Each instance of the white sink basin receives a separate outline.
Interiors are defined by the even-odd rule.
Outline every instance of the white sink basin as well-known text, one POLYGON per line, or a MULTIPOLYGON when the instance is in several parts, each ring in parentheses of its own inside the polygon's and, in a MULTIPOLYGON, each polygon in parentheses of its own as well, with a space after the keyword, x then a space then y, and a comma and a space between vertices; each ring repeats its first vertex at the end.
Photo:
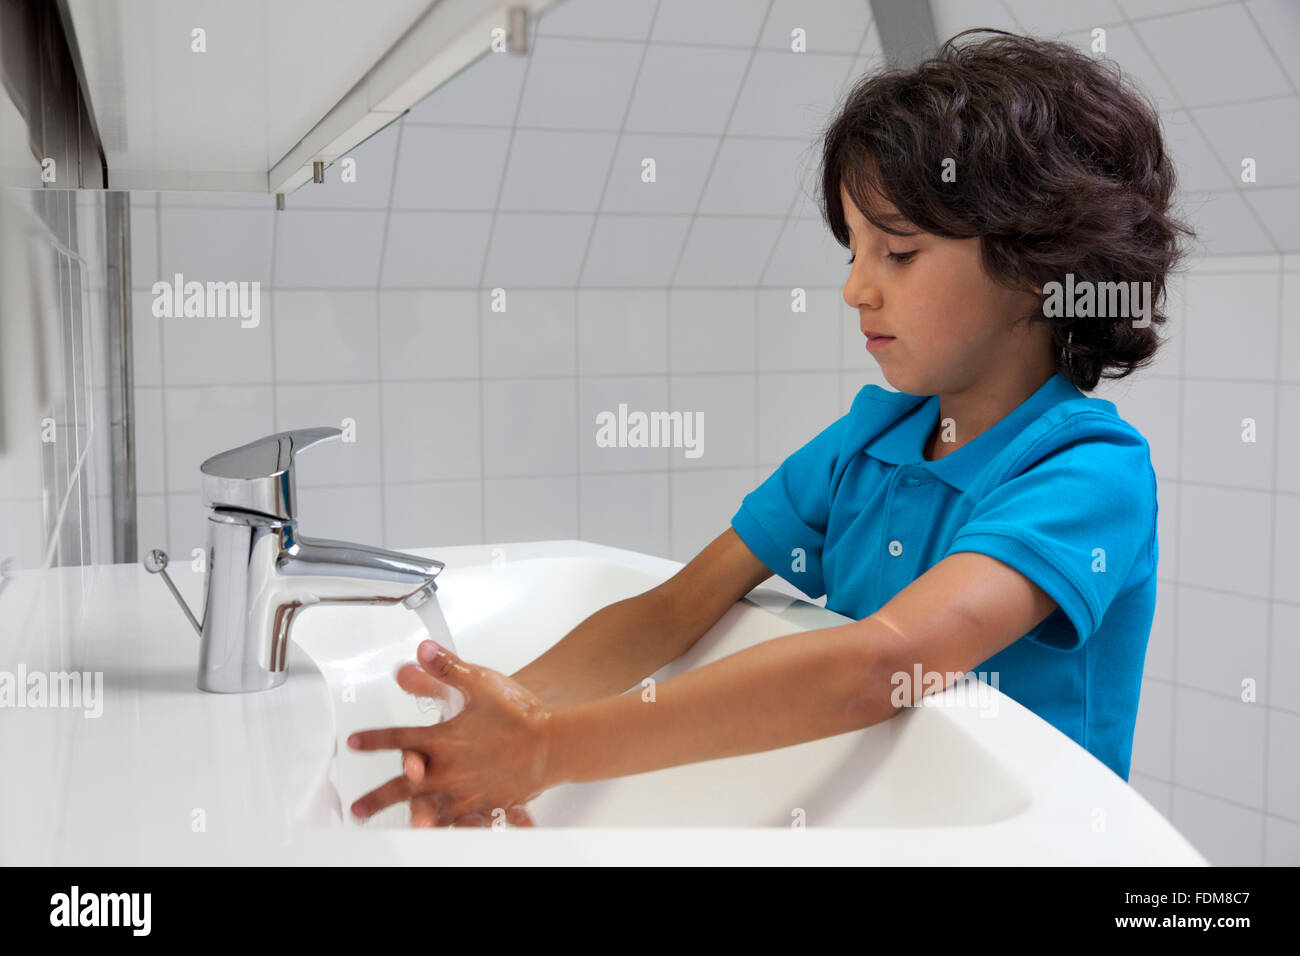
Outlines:
MULTIPOLYGON (((1056 729, 990 686, 982 685, 980 701, 957 686, 872 728, 794 746, 590 783, 561 785, 542 794, 528 806, 538 827, 842 827, 910 831, 909 854, 923 859, 930 844, 938 856, 952 856, 952 845, 972 836, 1009 848, 1007 862, 1206 864, 1188 842, 1133 789, 1056 729)), ((417 552, 446 561, 437 593, 461 657, 508 674, 530 662, 598 608, 649 589, 681 567, 677 563, 621 550, 583 544, 585 556, 531 557, 528 545, 509 545, 509 561, 485 547, 426 550, 417 552)), ((353 800, 401 772, 399 752, 358 753, 345 746, 348 735, 359 729, 431 723, 436 715, 396 685, 395 668, 412 660, 425 633, 416 615, 395 607, 334 608, 304 614, 295 625, 294 640, 316 663, 329 686, 335 718, 336 750, 329 775, 337 792, 329 816, 338 827, 408 828, 409 808, 401 803, 360 824, 346 810, 353 800)), ((761 587, 731 609, 686 655, 653 675, 658 682, 771 638, 842 623, 848 618, 761 587)))

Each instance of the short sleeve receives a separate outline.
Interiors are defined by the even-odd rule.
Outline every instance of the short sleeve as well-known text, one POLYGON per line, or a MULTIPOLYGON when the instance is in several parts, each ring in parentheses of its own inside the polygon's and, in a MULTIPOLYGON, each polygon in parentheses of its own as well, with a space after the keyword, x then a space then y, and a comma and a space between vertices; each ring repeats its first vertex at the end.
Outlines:
POLYGON ((1053 598, 1060 608, 1026 636, 1044 645, 1068 651, 1077 650, 1097 631, 1104 615, 1136 568, 1142 581, 1156 564, 1156 487, 1147 444, 1135 430, 1114 428, 1103 435, 1080 438, 1064 443, 982 497, 956 535, 947 553, 978 552, 994 557, 1019 571, 1053 598))
POLYGON ((766 480, 744 498, 740 507, 731 520, 731 526, 758 558, 775 573, 815 600, 826 593, 822 569, 822 555, 828 525, 834 476, 851 415, 845 414, 788 457, 766 480))

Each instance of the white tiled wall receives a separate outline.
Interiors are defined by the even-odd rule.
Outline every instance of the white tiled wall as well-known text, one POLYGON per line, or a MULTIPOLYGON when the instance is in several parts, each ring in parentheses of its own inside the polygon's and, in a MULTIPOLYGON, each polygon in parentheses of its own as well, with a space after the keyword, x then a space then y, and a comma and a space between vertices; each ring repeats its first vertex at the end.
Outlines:
POLYGON ((1295 677, 1300 661, 1300 525, 1300 466, 1292 442, 1300 416, 1300 256, 1199 258, 1175 284, 1167 350, 1152 370, 1097 390, 1148 438, 1158 479, 1161 554, 1157 611, 1148 651, 1130 781, 1216 865, 1300 864, 1300 683, 1295 677), (1244 418, 1255 422, 1254 442, 1243 428, 1244 418))

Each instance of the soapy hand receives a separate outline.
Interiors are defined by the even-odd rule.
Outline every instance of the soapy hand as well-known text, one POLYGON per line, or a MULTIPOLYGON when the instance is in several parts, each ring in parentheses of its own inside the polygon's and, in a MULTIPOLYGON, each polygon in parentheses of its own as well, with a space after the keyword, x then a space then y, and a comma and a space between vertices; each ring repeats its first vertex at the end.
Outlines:
POLYGON ((522 805, 542 791, 548 750, 550 711, 541 700, 513 679, 490 669, 466 663, 436 642, 426 639, 418 648, 419 665, 405 665, 397 674, 398 683, 408 692, 447 701, 450 688, 460 692, 466 702, 465 709, 450 719, 428 727, 397 727, 358 732, 349 738, 349 745, 358 750, 402 749, 405 772, 363 796, 352 805, 353 814, 363 818, 399 801, 410 800, 414 826, 491 826, 495 810, 504 811, 507 821, 519 825, 533 825, 522 805))

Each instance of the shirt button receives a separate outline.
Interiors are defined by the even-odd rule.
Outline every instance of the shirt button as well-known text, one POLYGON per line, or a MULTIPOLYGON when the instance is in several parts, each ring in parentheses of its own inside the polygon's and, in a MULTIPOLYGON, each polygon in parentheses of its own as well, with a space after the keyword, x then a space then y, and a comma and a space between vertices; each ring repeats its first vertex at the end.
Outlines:
POLYGON ((909 478, 906 482, 907 486, 915 487, 919 485, 920 481, 915 478, 909 478))
POLYGON ((890 541, 888 547, 892 556, 900 556, 903 550, 901 542, 895 539, 890 541))

